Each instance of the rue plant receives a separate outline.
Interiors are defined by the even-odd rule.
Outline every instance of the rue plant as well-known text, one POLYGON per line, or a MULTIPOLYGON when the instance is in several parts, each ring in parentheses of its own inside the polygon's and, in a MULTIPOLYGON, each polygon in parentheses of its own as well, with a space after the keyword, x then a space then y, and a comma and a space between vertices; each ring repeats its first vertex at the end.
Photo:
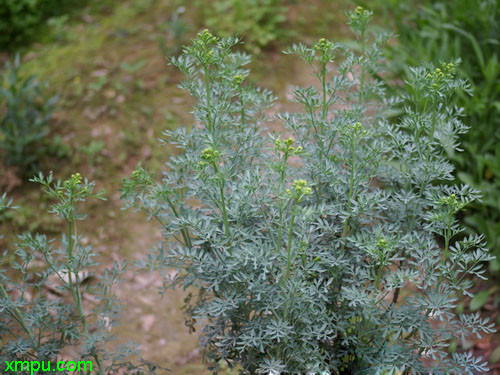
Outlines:
MULTIPOLYGON (((54 180, 52 174, 45 177, 41 174, 30 181, 41 184, 48 197, 54 200, 50 212, 66 222, 66 230, 59 239, 49 239, 46 235, 25 233, 20 235, 15 252, 10 254, 4 251, 0 259, 0 363, 0 371, 7 371, 12 361, 37 361, 43 365, 42 370, 51 368, 53 373, 61 373, 56 370, 57 362, 68 357, 74 361, 86 360, 92 362, 92 373, 99 374, 124 373, 137 374, 152 373, 153 367, 144 362, 138 366, 128 362, 127 357, 134 352, 132 345, 122 345, 111 351, 108 343, 112 338, 110 332, 120 310, 119 302, 111 289, 124 271, 126 264, 115 262, 112 267, 104 269, 97 284, 87 282, 95 275, 92 271, 98 264, 94 258, 99 254, 90 246, 85 245, 78 230, 78 222, 86 217, 80 206, 89 199, 104 199, 101 192, 94 192, 95 183, 83 179, 78 172, 63 182, 54 180)), ((11 207, 12 202, 4 194, 0 200, 0 214, 11 207)))
POLYGON ((494 330, 492 323, 476 314, 456 314, 457 300, 463 295, 471 295, 472 277, 483 278, 482 263, 490 259, 481 236, 464 237, 454 215, 480 195, 468 186, 448 186, 454 168, 443 155, 446 148, 458 149, 457 136, 467 129, 460 119, 462 111, 447 104, 454 93, 468 86, 454 76, 455 65, 447 63, 434 69, 412 68, 401 97, 386 98, 383 84, 377 79, 382 73, 380 47, 388 37, 372 34, 368 26, 372 13, 360 7, 348 15, 359 46, 354 50, 322 38, 312 46, 294 45, 286 53, 302 59, 309 65, 317 83, 292 89, 299 112, 278 115, 285 129, 283 135, 270 135, 265 129, 265 117, 274 99, 271 93, 247 83, 249 57, 233 50, 238 40, 231 38, 220 39, 204 30, 173 62, 187 77, 181 86, 194 97, 194 127, 165 132, 165 141, 176 145, 183 153, 168 159, 166 172, 159 181, 140 166, 124 183, 121 194, 131 207, 143 210, 161 223, 165 239, 142 263, 145 268, 172 268, 179 271, 164 284, 193 289, 186 302, 187 321, 191 328, 202 327, 201 344, 215 374, 222 360, 243 374, 468 374, 486 371, 485 362, 469 353, 447 353, 451 341, 494 330), (394 105, 403 103, 406 112, 397 124, 386 121, 394 105))

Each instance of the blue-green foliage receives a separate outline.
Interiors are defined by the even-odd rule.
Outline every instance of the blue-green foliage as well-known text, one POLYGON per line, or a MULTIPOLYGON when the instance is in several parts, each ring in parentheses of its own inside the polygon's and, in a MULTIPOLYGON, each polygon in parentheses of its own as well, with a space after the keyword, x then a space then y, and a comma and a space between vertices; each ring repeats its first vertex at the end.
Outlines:
POLYGON ((162 224, 165 239, 144 261, 143 268, 173 268, 179 272, 165 283, 197 290, 186 301, 187 320, 193 328, 199 323, 203 329, 201 341, 205 355, 210 359, 215 374, 220 360, 241 368, 241 374, 468 374, 487 371, 483 360, 468 353, 446 353, 451 340, 492 331, 493 324, 477 315, 456 315, 456 300, 463 294, 470 295, 471 276, 483 278, 482 262, 491 259, 479 234, 460 239, 461 228, 454 215, 479 195, 469 186, 448 186, 454 168, 446 159, 444 149, 458 148, 458 135, 466 131, 459 109, 447 105, 455 92, 468 89, 466 84, 455 76, 455 64, 446 64, 435 69, 411 68, 402 97, 386 98, 382 83, 374 77, 381 73, 380 46, 387 38, 369 33, 368 24, 372 14, 359 6, 349 17, 358 42, 358 53, 323 38, 313 46, 295 45, 285 53, 298 56, 311 66, 317 85, 293 88, 293 98, 302 108, 300 112, 279 114, 286 134, 269 136, 264 125, 274 99, 271 93, 247 83, 249 57, 231 50, 239 41, 232 38, 220 39, 204 30, 174 63, 187 77, 181 85, 195 100, 193 128, 165 132, 165 138, 184 152, 167 161, 167 171, 159 181, 140 166, 124 183, 121 194, 131 207, 144 210, 162 224), (386 120, 394 105, 403 104, 406 113, 396 125, 386 120))
MULTIPOLYGON (((103 270, 97 283, 85 282, 94 277, 92 270, 98 265, 94 259, 97 255, 93 248, 84 244, 76 223, 87 216, 79 208, 87 199, 102 199, 102 193, 94 193, 94 183, 85 180, 77 173, 64 182, 54 181, 52 175, 35 177, 32 181, 42 184, 44 190, 54 202, 49 211, 64 220, 68 230, 58 239, 51 239, 44 235, 27 233, 20 235, 16 250, 10 254, 3 250, 0 260, 0 371, 5 372, 12 361, 44 361, 46 369, 50 365, 53 373, 69 373, 56 371, 57 363, 70 347, 73 361, 88 360, 93 364, 92 373, 101 375, 119 372, 131 374, 152 374, 155 367, 145 361, 138 366, 127 361, 128 356, 136 351, 129 345, 122 345, 113 350, 109 346, 111 328, 115 323, 121 306, 111 290, 125 269, 126 264, 117 262, 111 267, 103 270), (93 303, 83 297, 93 295, 93 303)), ((12 201, 4 195, 0 197, 0 215, 11 206, 12 201)), ((27 374, 31 372, 16 371, 27 374)))

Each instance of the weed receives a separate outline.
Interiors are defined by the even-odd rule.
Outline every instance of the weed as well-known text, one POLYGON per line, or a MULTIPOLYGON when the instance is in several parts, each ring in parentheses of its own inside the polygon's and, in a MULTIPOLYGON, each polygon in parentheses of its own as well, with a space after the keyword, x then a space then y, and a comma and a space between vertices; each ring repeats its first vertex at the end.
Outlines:
POLYGON ((58 96, 47 97, 43 89, 43 85, 38 82, 35 76, 22 77, 20 58, 18 54, 14 61, 6 63, 6 69, 0 80, 0 148, 3 152, 2 157, 6 164, 18 167, 23 174, 28 174, 39 169, 41 159, 47 152, 45 143, 50 131, 51 118, 57 102, 58 96))
POLYGON ((204 25, 224 36, 228 36, 236 32, 247 40, 246 46, 250 49, 256 51, 271 44, 279 38, 284 36, 282 25, 286 20, 286 7, 282 5, 280 0, 217 0, 212 2, 200 1, 197 4, 201 9, 204 16, 204 25), (219 16, 224 13, 224 17, 219 16))

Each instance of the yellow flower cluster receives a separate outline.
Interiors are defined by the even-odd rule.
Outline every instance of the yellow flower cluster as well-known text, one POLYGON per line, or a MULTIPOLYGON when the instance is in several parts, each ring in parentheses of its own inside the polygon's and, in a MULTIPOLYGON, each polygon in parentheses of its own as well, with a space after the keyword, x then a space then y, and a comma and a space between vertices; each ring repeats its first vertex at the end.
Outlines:
POLYGON ((204 161, 211 162, 215 161, 218 157, 219 156, 219 152, 216 150, 210 147, 208 147, 202 151, 202 158, 204 161))
POLYGON ((461 209, 465 206, 465 203, 458 200, 455 194, 450 194, 450 195, 446 197, 442 197, 439 201, 440 204, 443 205, 450 207, 453 211, 457 211, 461 209))
POLYGON ((458 202, 455 194, 452 194, 447 197, 443 197, 440 199, 440 203, 444 205, 456 205, 458 202))
POLYGON ((136 184, 143 185, 148 185, 153 183, 152 179, 143 168, 139 167, 137 167, 132 173, 131 178, 136 184))
POLYGON ((344 129, 349 133, 360 135, 366 135, 368 134, 368 130, 364 129, 362 124, 361 122, 358 122, 347 125, 344 129))
POLYGON ((65 194, 65 191, 71 191, 71 194, 75 192, 76 192, 76 194, 86 193, 88 189, 86 188, 88 187, 83 187, 83 189, 81 189, 82 181, 83 181, 82 177, 79 172, 74 174, 72 174, 70 178, 64 181, 63 186, 59 187, 55 193, 59 196, 57 197, 63 198, 65 194))
POLYGON ((438 202, 440 204, 447 207, 449 211, 455 213, 463 209, 467 204, 467 202, 463 200, 457 198, 456 194, 450 194, 449 196, 441 197, 438 202))
POLYGON ((440 68, 436 68, 433 73, 428 73, 426 77, 428 79, 433 82, 432 83, 432 87, 435 88, 439 87, 439 85, 445 78, 449 79, 453 78, 455 71, 455 67, 453 63, 443 63, 440 68))
POLYGON ((79 172, 71 175, 70 179, 66 180, 64 183, 65 188, 73 188, 81 184, 82 182, 82 178, 79 172))
POLYGON ((383 249, 387 249, 389 246, 388 241, 385 239, 381 238, 377 241, 376 246, 379 248, 383 249))
POLYGON ((351 125, 352 130, 357 131, 355 132, 360 132, 363 128, 361 123, 359 122, 357 122, 351 125))
POLYGON ((204 167, 215 162, 218 159, 219 155, 219 151, 211 147, 208 147, 203 150, 201 154, 202 161, 198 164, 202 167, 204 167))
POLYGON ((357 6, 355 9, 355 14, 360 15, 364 15, 368 14, 368 11, 362 7, 361 6, 357 6))
POLYGON ((194 40, 193 45, 190 49, 194 51, 203 64, 210 64, 215 62, 216 58, 214 49, 212 48, 214 44, 218 42, 219 39, 208 31, 209 30, 205 30, 197 34, 197 38, 194 40))
POLYGON ((293 192, 291 189, 287 189, 286 192, 290 197, 299 200, 303 197, 311 194, 312 190, 308 185, 307 181, 302 179, 298 179, 300 180, 294 180, 292 185, 293 187, 293 192))
POLYGON ((351 12, 350 17, 352 22, 367 22, 371 16, 371 12, 364 8, 360 6, 357 6, 354 11, 355 12, 351 12))
POLYGON ((333 47, 333 43, 330 41, 324 38, 322 38, 313 46, 314 50, 318 51, 323 52, 327 51, 333 47))
POLYGON ((197 43, 201 44, 204 46, 209 46, 217 42, 218 38, 212 34, 206 29, 201 32, 197 34, 197 40, 194 42, 197 43))
POLYGON ((294 142, 295 142, 293 138, 289 137, 289 138, 284 140, 276 139, 275 141, 275 145, 277 150, 283 152, 288 155, 293 154, 297 155, 302 153, 303 152, 303 148, 301 146, 293 147, 294 142))
POLYGON ((236 86, 240 86, 243 81, 244 81, 245 77, 243 75, 239 74, 233 77, 233 82, 236 86))

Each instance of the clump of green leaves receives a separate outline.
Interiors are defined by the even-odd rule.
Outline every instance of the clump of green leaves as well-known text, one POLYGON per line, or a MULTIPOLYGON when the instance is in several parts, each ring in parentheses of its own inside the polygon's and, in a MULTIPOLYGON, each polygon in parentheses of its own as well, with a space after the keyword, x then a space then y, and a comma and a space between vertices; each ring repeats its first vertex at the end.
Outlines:
MULTIPOLYGON (((417 3, 409 1, 400 1, 389 6, 388 12, 394 20, 400 40, 399 44, 390 49, 391 64, 400 75, 410 66, 420 62, 439 64, 443 61, 453 61, 459 58, 461 62, 456 68, 456 73, 459 77, 467 79, 471 85, 470 90, 471 96, 463 92, 454 98, 454 102, 465 109, 465 120, 470 127, 470 131, 460 137, 464 152, 457 153, 452 150, 447 150, 455 165, 457 180, 468 184, 483 192, 484 199, 471 205, 463 220, 474 231, 485 234, 493 255, 500 256, 500 105, 498 101, 500 94, 500 71, 498 47, 500 43, 500 3, 495 0, 458 0, 453 2, 445 1, 424 1, 417 3)), ((500 262, 495 258, 490 264, 490 269, 496 272, 500 271, 500 262)))
POLYGON ((201 341, 206 357, 210 359, 215 374, 221 361, 240 368, 242 374, 465 374, 486 371, 485 362, 469 353, 446 353, 451 340, 493 331, 493 324, 477 315, 456 314, 456 302, 460 295, 471 295, 471 276, 483 278, 482 263, 490 259, 482 236, 461 237, 462 229, 454 215, 480 195, 469 186, 449 186, 454 167, 445 159, 445 149, 458 148, 457 136, 468 129, 461 121, 461 110, 447 105, 455 92, 467 89, 466 83, 456 78, 453 64, 433 69, 411 68, 402 97, 387 98, 383 84, 377 78, 381 73, 381 46, 389 37, 369 32, 370 11, 358 8, 348 16, 359 46, 354 50, 323 38, 312 46, 295 45, 285 52, 303 59, 311 68, 318 84, 293 88, 293 99, 303 110, 279 115, 287 135, 266 135, 265 116, 274 99, 271 93, 246 83, 248 56, 231 50, 239 42, 232 38, 221 39, 203 31, 174 63, 187 77, 181 85, 195 98, 195 127, 164 132, 166 139, 184 151, 167 162, 168 171, 159 182, 140 166, 123 185, 122 194, 132 208, 142 209, 161 223, 166 239, 144 260, 144 268, 173 268, 179 270, 165 285, 195 288, 197 292, 186 300, 187 321, 193 328, 200 323, 203 330, 201 341), (386 120, 396 104, 405 106, 405 115, 395 124, 386 120))
POLYGON ((18 167, 23 174, 29 174, 39 169, 41 160, 46 153, 47 137, 50 131, 51 118, 56 106, 58 96, 47 97, 42 84, 37 80, 35 76, 23 77, 21 73, 21 64, 19 54, 13 62, 7 62, 2 76, 0 80, 0 150, 2 159, 6 164, 18 167))
POLYGON ((216 31, 219 35, 228 36, 235 34, 241 35, 247 42, 247 47, 254 50, 258 50, 271 44, 284 35, 282 25, 286 20, 286 8, 280 0, 217 0, 208 2, 202 0, 199 5, 202 10, 204 25, 212 30, 216 31), (219 16, 224 13, 224 17, 219 16))
MULTIPOLYGON (((89 199, 103 199, 102 192, 94 192, 95 183, 85 180, 77 172, 64 182, 54 180, 52 175, 34 177, 31 181, 41 184, 46 194, 55 201, 49 211, 64 221, 67 229, 60 239, 49 239, 45 235, 25 233, 20 236, 14 254, 2 253, 0 264, 8 262, 10 267, 0 270, 0 369, 5 370, 12 361, 44 361, 46 369, 50 365, 54 373, 58 361, 70 352, 74 361, 84 360, 93 363, 92 373, 101 374, 114 373, 119 369, 135 374, 152 373, 153 366, 146 363, 135 366, 125 360, 135 350, 128 344, 111 351, 108 344, 111 339, 110 330, 115 323, 120 308, 119 302, 111 291, 127 265, 116 262, 111 268, 104 269, 97 284, 87 282, 95 276, 92 271, 99 264, 94 260, 97 253, 83 242, 77 223, 86 217, 80 206, 89 199)), ((5 195, 0 198, 0 213, 10 207, 12 202, 5 195)))
POLYGON ((85 4, 80 0, 0 0, 0 48, 14 49, 33 41, 39 37, 41 29, 48 24, 51 17, 56 17, 68 12, 71 8, 85 4))

